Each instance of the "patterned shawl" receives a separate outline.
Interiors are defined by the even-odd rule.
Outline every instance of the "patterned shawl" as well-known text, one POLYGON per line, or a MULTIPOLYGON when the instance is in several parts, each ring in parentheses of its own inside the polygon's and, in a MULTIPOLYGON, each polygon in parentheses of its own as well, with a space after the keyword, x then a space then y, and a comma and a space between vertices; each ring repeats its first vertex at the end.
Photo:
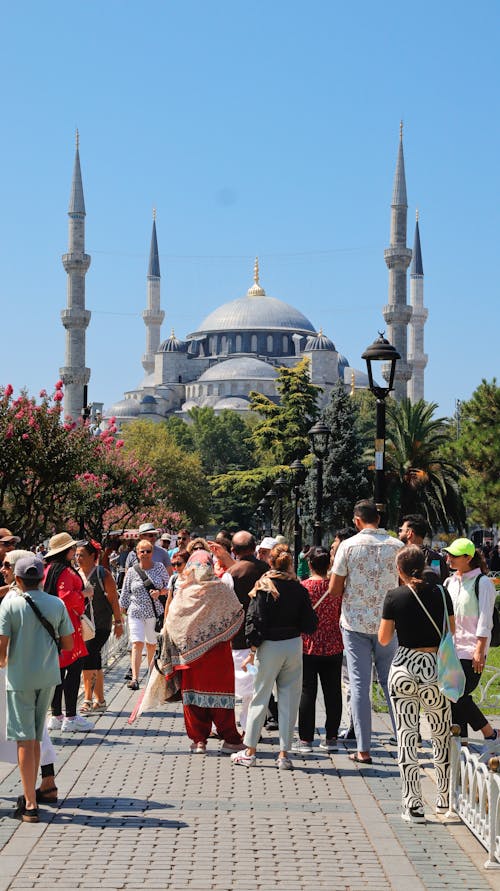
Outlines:
POLYGON ((258 579, 252 590, 249 593, 250 598, 254 598, 259 590, 262 590, 271 594, 274 600, 276 600, 280 597, 279 592, 272 580, 274 579, 295 580, 297 579, 295 573, 271 569, 258 579))
POLYGON ((227 585, 216 578, 198 583, 193 582, 177 588, 175 596, 170 606, 166 622, 167 635, 173 645, 170 656, 174 670, 188 665, 198 659, 218 644, 232 639, 241 626, 244 615, 243 608, 233 590, 227 585))

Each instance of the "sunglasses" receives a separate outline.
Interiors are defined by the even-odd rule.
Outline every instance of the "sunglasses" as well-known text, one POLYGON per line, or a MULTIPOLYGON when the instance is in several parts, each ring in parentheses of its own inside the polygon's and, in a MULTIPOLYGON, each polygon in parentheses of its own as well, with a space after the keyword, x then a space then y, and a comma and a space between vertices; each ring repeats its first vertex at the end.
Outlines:
POLYGON ((139 554, 150 554, 152 553, 152 549, 144 549, 137 552, 139 554))
POLYGON ((182 562, 172 562, 171 565, 175 568, 181 567, 182 566, 186 564, 182 562))
POLYGON ((12 569, 10 562, 3 562, 2 564, 2 568, 7 569, 12 569))

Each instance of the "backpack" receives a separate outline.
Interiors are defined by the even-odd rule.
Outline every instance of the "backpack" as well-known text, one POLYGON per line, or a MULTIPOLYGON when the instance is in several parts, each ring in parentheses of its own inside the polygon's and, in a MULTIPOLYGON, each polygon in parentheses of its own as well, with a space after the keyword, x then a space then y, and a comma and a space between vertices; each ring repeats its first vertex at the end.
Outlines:
MULTIPOLYGON (((491 634, 490 647, 500 647, 500 615, 495 602, 493 608, 493 624, 491 634)), ((479 583, 482 576, 486 577, 483 572, 482 574, 476 577, 474 589, 476 596, 479 601, 479 583)))

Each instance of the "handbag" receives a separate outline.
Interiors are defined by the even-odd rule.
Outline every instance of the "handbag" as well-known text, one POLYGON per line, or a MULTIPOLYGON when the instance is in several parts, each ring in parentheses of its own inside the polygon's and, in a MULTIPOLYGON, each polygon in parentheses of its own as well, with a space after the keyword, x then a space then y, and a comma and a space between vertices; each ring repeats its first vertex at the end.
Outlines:
POLYGON ((156 620, 155 625, 155 633, 161 633, 163 626, 164 617, 157 614, 155 605, 155 601, 150 594, 150 590, 155 588, 154 584, 143 570, 137 564, 133 564, 133 568, 141 578, 143 585, 149 596, 152 604, 154 616, 156 620))
POLYGON ((85 613, 80 616, 80 622, 82 637, 85 643, 95 638, 96 632, 92 602, 89 598, 88 606, 89 606, 90 617, 85 613))
POLYGON ((444 590, 442 586, 438 586, 442 594, 444 611, 443 627, 441 631, 414 589, 409 584, 408 586, 434 626, 441 639, 437 654, 437 668, 438 688, 446 698, 455 703, 463 696, 466 679, 461 663, 456 652, 450 628, 444 590))

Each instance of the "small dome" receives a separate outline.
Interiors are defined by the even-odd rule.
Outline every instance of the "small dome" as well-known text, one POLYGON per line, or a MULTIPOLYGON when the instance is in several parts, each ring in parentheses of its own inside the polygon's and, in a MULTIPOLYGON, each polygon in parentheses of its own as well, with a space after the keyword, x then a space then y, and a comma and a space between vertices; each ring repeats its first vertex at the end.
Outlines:
POLYGON ((338 369, 339 377, 342 378, 344 373, 345 369, 349 368, 349 362, 346 356, 342 354, 339 354, 338 361, 338 369))
POLYGON ((241 396, 235 397, 228 396, 217 401, 213 407, 216 410, 243 410, 248 411, 250 408, 250 401, 241 396))
POLYGON ((120 401, 111 406, 109 410, 104 413, 105 418, 113 417, 120 418, 126 418, 137 417, 140 412, 140 404, 133 398, 129 398, 120 401))
POLYGON ((304 351, 324 350, 335 351, 335 345, 329 338, 324 335, 321 328, 318 334, 308 337, 305 346, 304 351))
POLYGON ((230 358, 217 362, 205 371, 198 379, 198 383, 204 383, 213 381, 218 382, 227 380, 234 381, 261 379, 274 380, 278 377, 278 372, 274 366, 267 362, 248 356, 244 356, 236 358, 230 358))
POLYGON ((172 329, 170 337, 161 343, 158 350, 160 352, 186 352, 187 348, 186 343, 180 340, 175 336, 174 329, 172 329))

